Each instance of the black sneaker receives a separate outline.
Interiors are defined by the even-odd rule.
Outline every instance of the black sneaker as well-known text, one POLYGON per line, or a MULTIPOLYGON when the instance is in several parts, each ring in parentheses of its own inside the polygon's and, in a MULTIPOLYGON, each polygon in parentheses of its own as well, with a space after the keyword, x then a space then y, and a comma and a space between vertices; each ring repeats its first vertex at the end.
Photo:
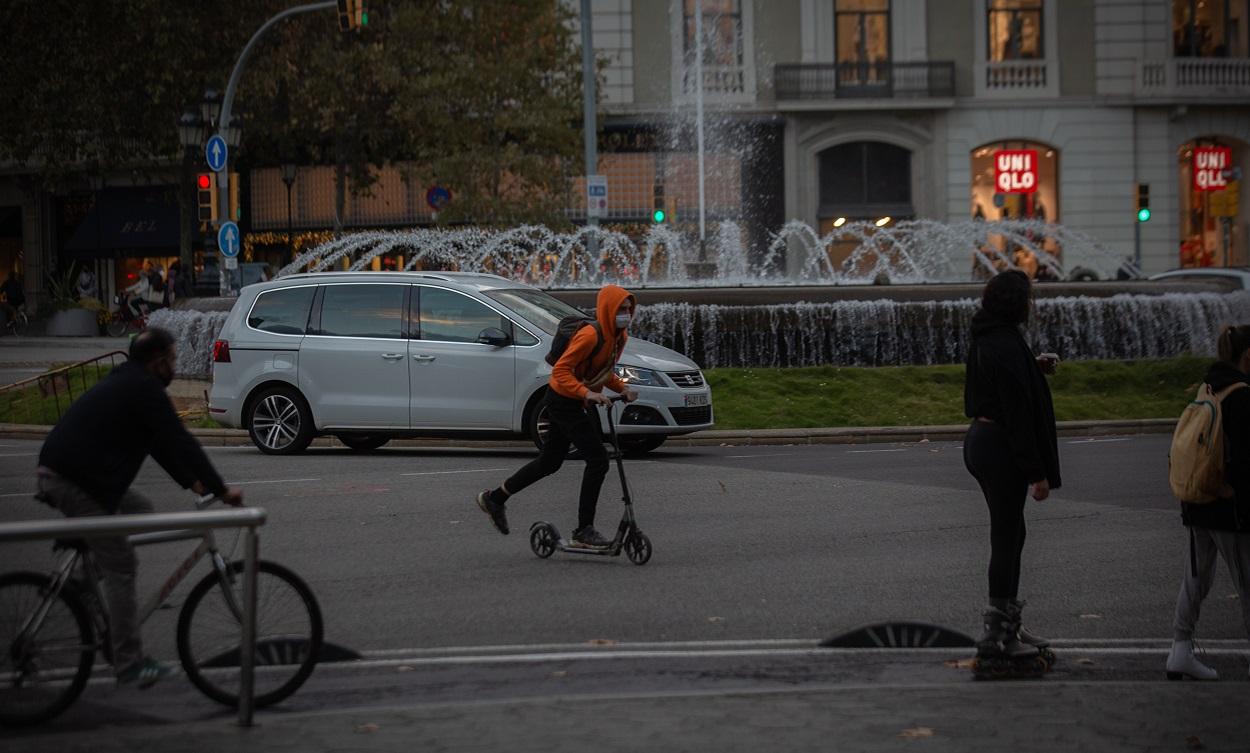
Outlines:
POLYGON ((575 530, 572 535, 572 543, 579 546, 591 548, 604 548, 611 545, 612 541, 605 538, 591 526, 587 526, 583 528, 575 530))
POLYGON ((491 490, 484 490, 477 495, 476 501, 480 509, 489 516, 493 525, 502 535, 509 535, 509 530, 504 503, 497 503, 492 500, 491 490))

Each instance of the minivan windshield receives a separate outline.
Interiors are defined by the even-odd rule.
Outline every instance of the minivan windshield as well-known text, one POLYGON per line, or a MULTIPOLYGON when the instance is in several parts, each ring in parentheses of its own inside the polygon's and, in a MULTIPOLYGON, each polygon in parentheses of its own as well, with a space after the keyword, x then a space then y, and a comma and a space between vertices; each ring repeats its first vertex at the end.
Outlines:
POLYGON ((577 315, 586 315, 583 311, 540 290, 519 288, 517 289, 498 289, 483 291, 485 295, 512 310, 550 335, 554 335, 560 320, 566 316, 577 315))

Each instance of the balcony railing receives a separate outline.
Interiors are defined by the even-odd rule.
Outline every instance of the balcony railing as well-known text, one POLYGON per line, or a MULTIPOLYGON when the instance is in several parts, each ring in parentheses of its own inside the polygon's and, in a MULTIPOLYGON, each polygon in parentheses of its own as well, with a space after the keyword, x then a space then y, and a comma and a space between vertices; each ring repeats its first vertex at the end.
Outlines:
POLYGON ((1250 58, 1174 58, 1169 60, 1150 60, 1142 63, 1139 86, 1141 94, 1150 95, 1208 96, 1222 94, 1242 96, 1250 95, 1250 58))
POLYGON ((1000 61, 987 63, 985 67, 985 88, 990 91, 1010 90, 1015 91, 1029 91, 1047 88, 1047 65, 1045 61, 1000 61))
POLYGON ((953 61, 903 63, 893 62, 865 63, 780 64, 775 66, 774 73, 777 100, 810 100, 856 98, 950 98, 955 92, 953 61))

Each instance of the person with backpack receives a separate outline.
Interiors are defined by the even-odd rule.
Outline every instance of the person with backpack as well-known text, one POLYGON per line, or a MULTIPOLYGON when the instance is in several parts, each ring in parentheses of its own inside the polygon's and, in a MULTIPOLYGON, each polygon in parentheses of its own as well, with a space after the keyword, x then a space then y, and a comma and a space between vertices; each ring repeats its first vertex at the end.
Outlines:
POLYGON ((507 535, 506 502, 511 496, 560 469, 571 445, 578 449, 586 463, 580 490, 577 527, 572 534, 573 544, 588 547, 604 547, 611 542, 594 529, 598 496, 609 467, 608 457, 603 444, 597 406, 611 406, 611 400, 601 392, 605 388, 621 394, 628 403, 637 399, 637 394, 615 374, 614 369, 627 340, 627 331, 636 307, 634 296, 622 287, 608 284, 598 292, 595 319, 568 317, 560 322, 547 361, 554 361, 547 391, 538 410, 545 408, 550 419, 550 428, 539 457, 524 466, 495 489, 481 491, 476 498, 477 504, 501 534, 507 535))
POLYGON ((980 485, 989 511, 991 552, 988 570, 988 605, 983 613, 984 631, 977 642, 977 675, 1004 676, 1035 671, 1037 656, 1048 656, 1048 641, 1022 628, 1023 601, 1018 600, 1022 552, 1026 534, 1024 510, 1028 495, 1040 502, 1061 485, 1056 426, 1052 400, 1045 375, 1055 371, 1059 357, 1052 354, 1035 355, 1020 331, 1029 318, 1033 297, 1029 277, 1017 270, 1006 270, 989 279, 984 289, 980 309, 973 315, 965 385, 965 414, 972 420, 964 441, 964 465, 980 485))
POLYGON ((1209 368, 1196 398, 1179 419, 1169 454, 1169 479, 1173 492, 1181 500, 1182 520, 1189 533, 1188 561, 1175 606, 1173 643, 1165 666, 1168 679, 1217 680, 1218 673, 1194 657, 1193 638, 1202 603, 1214 580, 1217 553, 1225 561, 1238 594, 1247 634, 1250 638, 1250 388, 1250 325, 1226 326, 1218 340, 1218 361, 1209 368))

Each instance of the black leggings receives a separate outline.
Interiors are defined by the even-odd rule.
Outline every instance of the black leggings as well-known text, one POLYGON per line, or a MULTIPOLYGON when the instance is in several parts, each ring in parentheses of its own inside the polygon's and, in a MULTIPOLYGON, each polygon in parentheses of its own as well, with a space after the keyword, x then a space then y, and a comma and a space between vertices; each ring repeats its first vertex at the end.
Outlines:
POLYGON ((988 572, 989 598, 994 599, 1015 599, 1018 593, 1021 557, 1026 535, 1024 511, 1029 483, 1013 462, 1006 434, 998 424, 974 420, 967 433, 964 443, 964 458, 967 469, 976 478, 983 492, 990 515, 991 554, 988 572))
POLYGON ((576 447, 585 459, 586 466, 581 485, 578 513, 578 528, 593 526, 599 493, 609 468, 609 464, 597 416, 586 408, 583 401, 564 397, 550 391, 543 399, 548 411, 550 426, 545 443, 539 457, 524 466, 505 482, 505 489, 511 496, 539 480, 556 472, 561 468, 571 444, 576 447))

